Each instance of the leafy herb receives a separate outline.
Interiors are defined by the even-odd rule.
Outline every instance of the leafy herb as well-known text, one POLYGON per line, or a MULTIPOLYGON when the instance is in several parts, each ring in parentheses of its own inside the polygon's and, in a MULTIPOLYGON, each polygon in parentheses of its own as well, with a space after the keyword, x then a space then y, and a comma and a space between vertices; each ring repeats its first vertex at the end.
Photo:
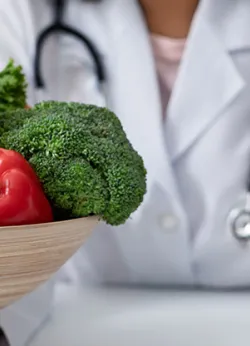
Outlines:
POLYGON ((24 73, 21 66, 15 66, 14 61, 10 59, 5 69, 0 72, 0 112, 8 111, 20 108, 24 108, 26 104, 26 95, 27 85, 24 73))

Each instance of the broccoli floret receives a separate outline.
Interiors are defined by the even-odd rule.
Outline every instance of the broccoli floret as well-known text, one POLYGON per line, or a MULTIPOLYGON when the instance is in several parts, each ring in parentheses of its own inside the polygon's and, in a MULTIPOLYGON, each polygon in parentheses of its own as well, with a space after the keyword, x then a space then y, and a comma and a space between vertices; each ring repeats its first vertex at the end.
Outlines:
POLYGON ((1 136, 5 133, 15 128, 22 126, 26 119, 30 118, 33 114, 30 110, 26 109, 14 109, 16 110, 11 110, 7 112, 0 112, 0 146, 1 144, 1 136))
POLYGON ((107 206, 108 197, 108 192, 107 183, 98 170, 94 168, 91 164, 82 158, 63 161, 58 166, 58 161, 53 159, 52 157, 46 157, 42 154, 38 154, 33 156, 30 160, 31 165, 36 168, 36 172, 40 178, 44 188, 45 193, 49 196, 51 202, 54 208, 66 211, 70 211, 70 216, 72 217, 87 216, 93 214, 100 215, 107 206))
POLYGON ((79 217, 91 214, 99 214, 108 224, 117 225, 124 223, 142 202, 146 189, 146 171, 141 157, 132 147, 123 129, 120 121, 115 114, 107 109, 91 105, 86 105, 75 103, 44 102, 35 106, 36 107, 28 112, 33 115, 26 119, 20 126, 6 133, 2 137, 4 147, 18 151, 31 163, 41 180, 43 184, 48 197, 57 208, 68 213, 73 217, 79 217))
POLYGON ((5 68, 5 69, 0 72, 0 112, 13 110, 19 108, 23 109, 26 104, 26 92, 27 86, 25 76, 23 73, 21 66, 15 66, 13 60, 11 59, 5 68))

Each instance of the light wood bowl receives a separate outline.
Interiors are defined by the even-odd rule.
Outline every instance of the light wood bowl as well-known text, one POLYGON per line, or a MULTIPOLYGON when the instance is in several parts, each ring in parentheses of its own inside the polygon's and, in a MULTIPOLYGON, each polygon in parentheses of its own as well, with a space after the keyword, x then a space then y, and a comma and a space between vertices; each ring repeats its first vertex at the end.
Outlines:
POLYGON ((47 280, 78 250, 98 223, 98 217, 88 217, 68 221, 51 223, 38 225, 10 227, 0 227, 0 309, 5 307, 32 291, 47 280))

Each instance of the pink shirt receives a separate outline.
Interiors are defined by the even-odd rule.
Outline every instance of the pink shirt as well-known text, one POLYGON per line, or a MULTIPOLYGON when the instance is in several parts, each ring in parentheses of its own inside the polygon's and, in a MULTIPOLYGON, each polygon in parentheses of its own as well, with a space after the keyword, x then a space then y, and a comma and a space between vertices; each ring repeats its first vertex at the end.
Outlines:
POLYGON ((185 39, 173 39, 166 37, 158 35, 152 34, 151 37, 152 45, 156 63, 157 71, 159 78, 160 87, 162 99, 163 112, 165 116, 166 109, 170 95, 174 85, 185 45, 185 39))

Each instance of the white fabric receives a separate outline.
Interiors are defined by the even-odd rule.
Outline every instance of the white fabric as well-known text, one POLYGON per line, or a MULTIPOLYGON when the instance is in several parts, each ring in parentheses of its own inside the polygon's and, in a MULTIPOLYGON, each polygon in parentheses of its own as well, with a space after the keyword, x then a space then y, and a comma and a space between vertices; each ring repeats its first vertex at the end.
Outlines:
MULTIPOLYGON (((248 243, 242 244, 234 238, 227 222, 227 215, 233 207, 244 205, 246 179, 249 171, 250 96, 250 4, 249 0, 229 1, 203 0, 195 16, 174 89, 168 106, 166 126, 162 127, 160 95, 151 46, 144 20, 136 0, 108 0, 95 5, 73 0, 68 2, 67 21, 80 28, 96 45, 102 54, 108 77, 107 89, 108 105, 119 116, 131 142, 143 157, 148 173, 148 192, 142 205, 125 226, 110 228, 101 223, 83 247, 60 273, 65 280, 106 282, 123 284, 158 285, 164 286, 177 284, 219 287, 245 286, 250 286, 250 252, 248 243)), ((62 99, 104 104, 94 73, 94 66, 87 51, 77 42, 69 38, 55 38, 46 48, 43 70, 47 81, 46 98, 62 99)), ((37 30, 45 25, 51 11, 47 1, 31 0, 6 1, 0 0, 0 65, 4 66, 10 56, 23 65, 30 82, 29 100, 31 104, 38 100, 38 93, 32 89, 34 43, 37 30)), ((32 298, 28 295, 21 305, 15 305, 0 315, 1 320, 7 311, 25 318, 32 298)), ((33 293, 33 301, 44 298, 43 307, 50 302, 51 294, 49 290, 42 293, 33 293)), ((33 333, 34 325, 22 329, 21 341, 26 339, 33 333)), ((16 331, 10 322, 7 329, 9 336, 14 339, 16 331)), ((44 309, 36 308, 36 313, 40 322, 44 319, 44 309)))
POLYGON ((47 323, 43 331, 31 342, 30 346, 53 346, 57 345, 64 346, 101 346, 105 345, 112 346, 149 346, 153 345, 162 346, 233 346, 237 345, 244 346, 249 346, 249 329, 250 297, 249 293, 215 293, 155 290, 99 289, 84 289, 78 290, 72 290, 63 303, 57 306, 53 312, 51 320, 47 323))

